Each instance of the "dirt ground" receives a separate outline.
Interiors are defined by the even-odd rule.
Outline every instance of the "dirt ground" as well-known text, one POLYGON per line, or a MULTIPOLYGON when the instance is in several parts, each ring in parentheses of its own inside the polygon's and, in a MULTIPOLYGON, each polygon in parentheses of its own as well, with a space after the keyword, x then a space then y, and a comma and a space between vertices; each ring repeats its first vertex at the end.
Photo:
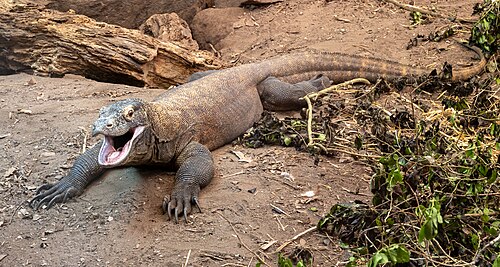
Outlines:
MULTIPOLYGON (((32 197, 37 186, 60 179, 83 148, 92 146, 99 139, 89 137, 90 127, 101 106, 120 99, 134 97, 150 99, 161 93, 162 89, 148 89, 96 82, 73 76, 58 79, 17 74, 0 78, 0 266, 180 266, 188 260, 188 266, 255 266, 256 258, 249 250, 256 252, 272 266, 276 265, 276 249, 295 235, 315 225, 334 203, 358 200, 369 201, 370 167, 347 156, 321 157, 317 166, 311 155, 290 148, 270 147, 251 149, 236 145, 227 145, 213 152, 217 170, 212 183, 202 191, 200 198, 203 213, 196 212, 189 216, 189 223, 174 224, 163 215, 160 207, 163 197, 169 194, 173 185, 173 173, 158 169, 134 168, 112 170, 90 186, 82 196, 49 210, 32 211, 25 202, 32 197), (240 161, 233 151, 243 152, 246 160, 240 161), (266 250, 259 248, 270 242, 276 242, 266 250), (308 191, 314 191, 314 197, 301 196, 308 191), (285 214, 277 213, 275 207, 283 210, 285 214)), ((424 43, 407 50, 408 41, 419 34, 427 35, 451 22, 436 18, 428 24, 410 27, 409 13, 383 1, 369 0, 308 1, 293 0, 245 11, 229 26, 229 33, 214 46, 223 59, 240 64, 294 51, 313 49, 375 56, 421 66, 431 66, 446 61, 460 65, 471 62, 470 54, 452 42, 424 43)), ((342 265, 345 255, 335 238, 312 231, 283 249, 285 255, 298 247, 310 249, 314 257, 314 266, 329 266, 342 265)), ((410 1, 420 6, 429 5, 447 13, 469 18, 475 0, 410 1)), ((463 37, 467 38, 467 29, 463 29, 463 37)), ((213 24, 221 18, 214 18, 213 24)))

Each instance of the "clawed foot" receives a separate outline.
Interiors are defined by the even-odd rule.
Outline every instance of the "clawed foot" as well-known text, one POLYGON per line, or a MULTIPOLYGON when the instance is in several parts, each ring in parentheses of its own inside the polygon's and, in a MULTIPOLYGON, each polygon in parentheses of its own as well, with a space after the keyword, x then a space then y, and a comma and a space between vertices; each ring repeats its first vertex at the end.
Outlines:
POLYGON ((192 185, 190 186, 176 186, 173 191, 170 200, 166 195, 164 199, 162 206, 164 213, 167 213, 170 220, 172 220, 172 216, 173 214, 176 223, 178 223, 178 215, 182 212, 185 222, 187 222, 187 215, 191 212, 193 203, 197 207, 200 212, 202 212, 199 204, 198 197, 201 188, 197 185, 192 185))
POLYGON ((39 187, 36 191, 36 196, 32 198, 29 202, 29 206, 36 210, 45 204, 46 205, 46 209, 50 209, 54 204, 59 203, 65 202, 69 199, 77 195, 78 191, 76 187, 61 182, 53 184, 45 184, 39 187))

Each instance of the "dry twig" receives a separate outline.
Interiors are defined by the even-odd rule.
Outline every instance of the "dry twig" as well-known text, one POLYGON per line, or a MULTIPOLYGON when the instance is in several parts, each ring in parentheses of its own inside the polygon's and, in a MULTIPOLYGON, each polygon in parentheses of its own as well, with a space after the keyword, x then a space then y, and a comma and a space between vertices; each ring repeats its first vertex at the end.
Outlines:
POLYGON ((284 248, 294 241, 306 234, 311 232, 315 230, 317 230, 317 226, 314 226, 298 234, 289 240, 282 244, 279 248, 274 251, 274 253, 278 253, 279 252, 284 248))
POLYGON ((393 4, 401 8, 409 11, 418 12, 432 16, 437 17, 448 19, 451 21, 456 21, 468 23, 474 23, 477 21, 476 20, 469 18, 462 18, 450 15, 443 14, 438 12, 426 9, 411 5, 405 4, 403 4, 395 0, 382 0, 382 1, 393 4))
POLYGON ((343 87, 358 83, 370 84, 370 83, 367 79, 361 78, 357 78, 339 84, 333 85, 327 88, 320 91, 308 94, 301 99, 304 99, 307 103, 308 107, 307 112, 307 122, 308 142, 307 146, 311 146, 315 145, 312 136, 312 119, 313 115, 312 114, 313 108, 312 104, 311 99, 317 99, 319 96, 324 95, 343 87))
POLYGON ((190 257, 191 252, 191 248, 188 252, 186 259, 186 260, 183 266, 186 267, 187 267, 188 262, 190 257))
POLYGON ((219 212, 217 212, 218 215, 228 222, 236 236, 238 240, 242 246, 256 257, 260 262, 266 266, 271 266, 265 262, 263 258, 258 255, 257 253, 252 250, 243 242, 241 238, 238 234, 232 223, 224 216, 219 212))

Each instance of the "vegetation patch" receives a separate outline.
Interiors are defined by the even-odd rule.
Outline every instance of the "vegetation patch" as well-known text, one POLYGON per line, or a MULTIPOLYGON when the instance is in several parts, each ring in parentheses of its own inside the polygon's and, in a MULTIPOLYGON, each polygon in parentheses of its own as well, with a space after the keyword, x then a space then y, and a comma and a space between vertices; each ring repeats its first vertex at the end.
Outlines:
MULTIPOLYGON (((354 266, 365 264, 372 266, 409 264, 413 266, 500 266, 500 127, 500 78, 494 75, 486 75, 482 78, 463 83, 450 83, 434 77, 428 77, 423 81, 398 81, 391 83, 381 80, 374 85, 346 86, 329 90, 327 94, 315 95, 309 109, 302 112, 300 118, 279 119, 272 113, 266 113, 263 120, 254 126, 240 141, 251 147, 273 144, 288 145, 313 154, 336 155, 343 153, 370 164, 373 170, 371 189, 373 196, 371 205, 364 203, 337 204, 317 225, 320 231, 337 237, 344 247, 350 249, 354 254, 345 265, 354 266)), ((473 27, 471 41, 490 55, 489 72, 498 73, 497 63, 499 2, 486 0, 483 5, 475 8, 483 12, 480 19, 473 27)), ((281 257, 280 266, 294 266, 308 261, 290 261, 281 257)), ((451 35, 448 29, 442 36, 451 35)))

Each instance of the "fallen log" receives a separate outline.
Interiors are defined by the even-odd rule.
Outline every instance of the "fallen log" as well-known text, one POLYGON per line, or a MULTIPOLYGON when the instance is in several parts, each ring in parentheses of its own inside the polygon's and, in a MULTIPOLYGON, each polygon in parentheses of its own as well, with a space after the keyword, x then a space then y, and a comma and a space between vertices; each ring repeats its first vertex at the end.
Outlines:
POLYGON ((66 13, 42 8, 32 4, 22 4, 10 5, 3 1, 0 5, 0 74, 23 72, 51 76, 62 76, 66 74, 74 74, 81 75, 94 80, 140 86, 165 87, 185 82, 188 76, 197 71, 222 68, 222 63, 210 53, 206 51, 192 51, 169 42, 161 41, 138 31, 96 21, 83 15, 78 15, 71 11, 66 13))

